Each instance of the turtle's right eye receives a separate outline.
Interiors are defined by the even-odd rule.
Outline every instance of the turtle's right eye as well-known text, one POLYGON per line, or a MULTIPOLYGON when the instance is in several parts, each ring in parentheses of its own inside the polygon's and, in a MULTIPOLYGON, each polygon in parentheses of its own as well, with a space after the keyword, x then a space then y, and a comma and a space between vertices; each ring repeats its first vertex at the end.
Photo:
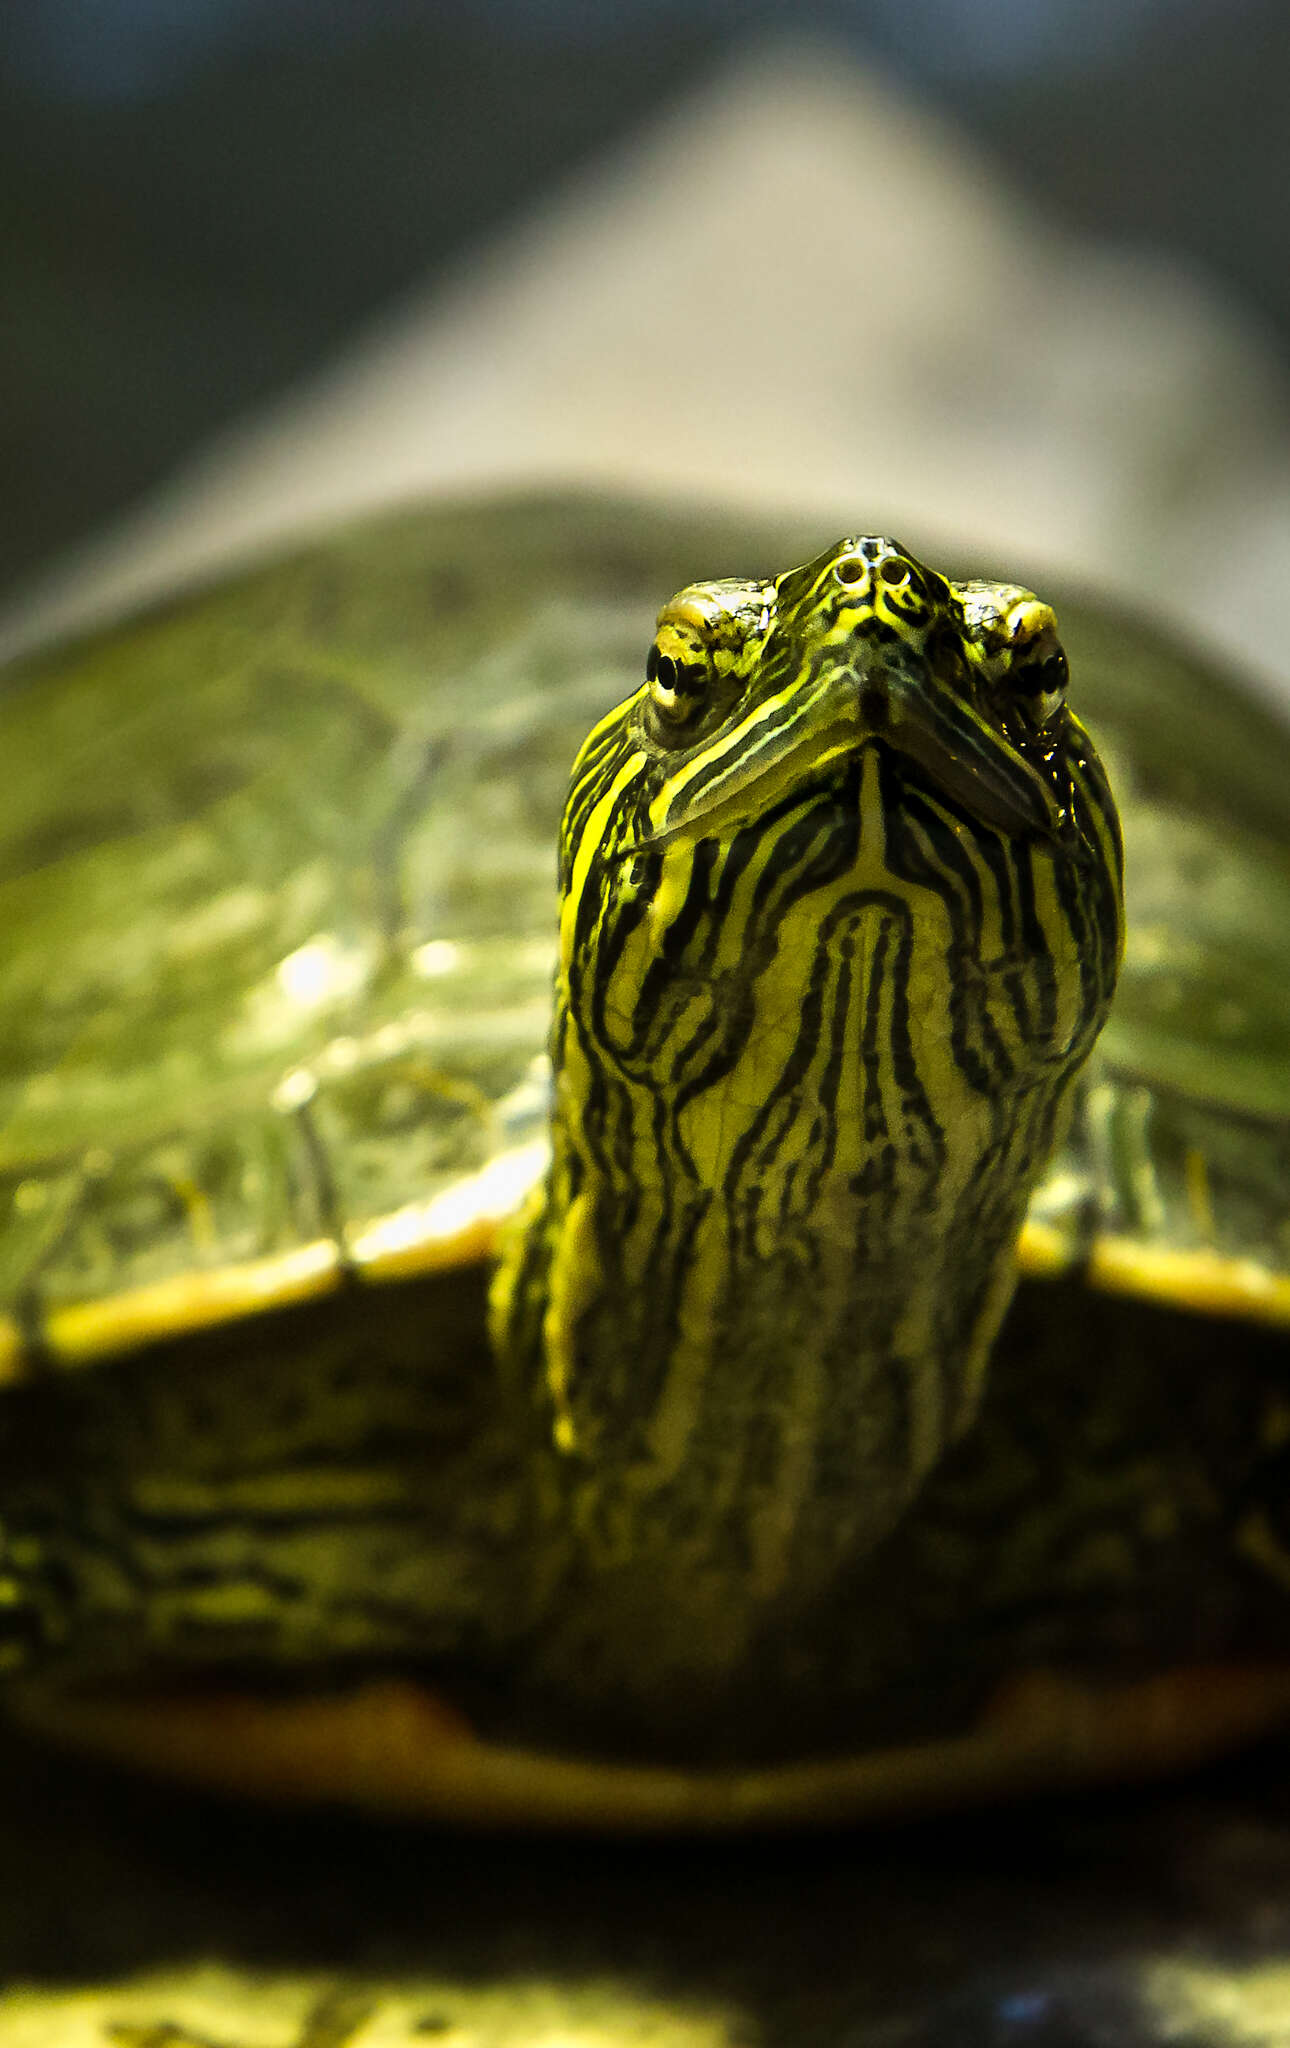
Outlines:
POLYGON ((1049 605, 1024 593, 1004 612, 1002 624, 1007 636, 998 665, 1000 683, 1013 701, 1019 704, 1035 727, 1045 726, 1064 705, 1069 681, 1067 658, 1057 634, 1056 620, 1049 605))
POLYGON ((702 716, 707 704, 710 677, 706 665, 699 661, 683 662, 661 651, 656 641, 651 649, 646 668, 650 704, 664 739, 678 739, 702 716))

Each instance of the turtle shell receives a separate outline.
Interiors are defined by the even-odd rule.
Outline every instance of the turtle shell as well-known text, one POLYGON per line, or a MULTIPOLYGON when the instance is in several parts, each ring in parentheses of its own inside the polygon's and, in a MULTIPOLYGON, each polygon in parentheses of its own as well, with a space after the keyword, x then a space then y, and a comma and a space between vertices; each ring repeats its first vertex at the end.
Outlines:
MULTIPOLYGON (((375 1282, 477 1257, 542 1167, 547 1093, 544 1047, 554 946, 554 832, 572 755, 594 717, 636 685, 660 596, 695 571, 742 572, 789 559, 819 534, 575 497, 458 505, 379 518, 9 673, 0 710, 7 789, 0 840, 0 1377, 18 1374, 30 1349, 68 1364, 336 1288, 350 1272, 375 1282)), ((1290 1323, 1290 1018, 1284 990, 1290 910, 1290 734, 1256 703, 1158 635, 1071 600, 1059 608, 1082 711, 1111 766, 1125 825, 1129 936, 1121 987, 1071 1142, 1034 1196, 1022 1265, 1040 1273, 1082 1261, 1095 1284, 1290 1323)))
POLYGON ((0 1379, 31 1351, 70 1363, 336 1288, 348 1272, 376 1281, 476 1257, 542 1165, 547 1098, 545 1048, 555 936, 555 832, 573 754, 593 718, 635 684, 660 599, 698 558, 735 566, 767 540, 736 525, 587 502, 543 500, 439 509, 378 520, 10 674, 0 714, 10 775, 0 854, 6 946, 0 974, 0 1379))
MULTIPOLYGON (((695 575, 767 573, 819 546, 818 530, 573 497, 525 497, 382 516, 9 672, 0 706, 6 798, 0 836, 0 1381, 17 1385, 337 1292, 477 1264, 543 1167, 549 1085, 545 1049, 554 948, 555 834, 571 759, 594 718, 636 686, 660 598, 695 575)), ((1290 736, 1271 714, 1154 631, 1058 597, 1079 707, 1112 771, 1125 828, 1129 938, 1121 989, 1066 1142, 1035 1194, 1019 1252, 1037 1277, 1076 1270, 1096 1288, 1279 1325, 1290 1324, 1290 1012, 1284 999, 1290 908, 1290 736)), ((658 1791, 656 1816, 720 1819, 780 1809, 747 1773, 706 1810, 691 1781, 658 1791)), ((620 1810, 568 1766, 518 1808, 620 1810)), ((785 1812, 836 1804, 837 1776, 824 1773, 785 1812)))

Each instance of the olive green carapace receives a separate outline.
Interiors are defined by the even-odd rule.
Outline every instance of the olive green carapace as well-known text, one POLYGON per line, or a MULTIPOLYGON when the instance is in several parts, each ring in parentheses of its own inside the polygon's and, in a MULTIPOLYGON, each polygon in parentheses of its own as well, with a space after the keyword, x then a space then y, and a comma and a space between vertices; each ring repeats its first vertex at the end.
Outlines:
POLYGON ((483 502, 385 518, 13 672, 1 704, 0 953, 0 1644, 15 1709, 74 1740, 269 1795, 350 1798, 479 1818, 718 1824, 893 1810, 1186 1761, 1286 1711, 1290 1532, 1284 1526, 1290 1255, 1290 1037, 1284 1003, 1290 906, 1290 739, 1214 673, 1126 622, 990 581, 949 582, 894 544, 617 504, 572 498, 483 502), (1123 818, 1128 925, 1120 982, 1119 838, 1100 751, 1123 818))

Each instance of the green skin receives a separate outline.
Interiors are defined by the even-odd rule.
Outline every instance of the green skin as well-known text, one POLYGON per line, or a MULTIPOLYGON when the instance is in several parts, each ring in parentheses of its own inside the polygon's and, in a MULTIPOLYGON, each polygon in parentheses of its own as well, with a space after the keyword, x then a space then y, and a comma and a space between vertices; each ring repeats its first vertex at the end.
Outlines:
POLYGON ((494 1324, 498 1352, 554 1450, 552 1531, 620 1624, 617 1643, 599 1620, 594 1663, 616 1665, 620 1686, 741 1687, 769 1624, 816 1608, 898 1522, 946 1447, 967 1425, 1012 1280, 1011 1256, 1029 1188, 1052 1152, 1054 1127, 1108 1008, 1120 953, 1120 851, 1114 810, 1093 749, 1055 691, 1042 724, 1032 699, 1061 660, 1046 607, 1001 588, 973 626, 944 582, 883 542, 847 542, 773 585, 719 584, 684 592, 662 613, 652 665, 664 673, 597 726, 575 765, 562 836, 562 945, 551 1045, 556 1079, 552 1174, 502 1262, 494 1324))
MULTIPOLYGON (((390 523, 36 671, 6 711, 18 802, 2 864, 6 928, 23 934, 0 980, 10 1225, 0 1241, 26 1369, 0 1398, 0 1585, 11 1663, 76 1679, 216 1671, 224 1678, 313 1687, 360 1671, 417 1668, 465 1705, 486 1733, 557 1747, 723 1762, 862 1746, 958 1729, 1017 1665, 1048 1662, 1130 1676, 1178 1661, 1262 1654, 1285 1640, 1284 1580, 1277 1575, 1285 1337, 1086 1296, 1075 1282, 1026 1288, 995 1347, 977 1419, 956 1444, 971 1389, 950 1403, 944 1436, 911 1464, 879 1451, 881 1509, 859 1530, 824 1509, 780 1570, 758 1580, 755 1488, 739 1491, 743 1534, 701 1461, 612 1540, 616 1503, 641 1499, 622 1417, 585 1452, 560 1442, 562 1401, 604 1411, 584 1371, 553 1379, 549 1354, 517 1336, 500 1371, 485 1339, 483 1269, 338 1299, 61 1372, 43 1337, 60 1305, 175 1271, 190 1256, 195 1183, 216 1258, 246 1257, 376 1214, 471 1169, 497 1140, 478 1104, 505 1097, 514 1134, 540 1113, 521 1096, 540 1039, 553 889, 540 852, 580 733, 637 676, 652 603, 697 564, 730 569, 805 552, 793 536, 737 533, 570 503, 390 523), (278 962, 319 959, 334 972, 325 1001, 266 1007, 278 962), (51 784, 43 763, 73 734, 96 773, 51 784), (312 1062, 320 1083, 305 1107, 271 1099, 282 1073, 312 1062), (455 946, 464 972, 427 983, 427 945, 455 946), (388 1027, 436 1003, 433 1023, 392 1041, 388 1027), (309 737, 272 729, 270 706, 314 724, 309 737), (697 1535, 693 1508, 721 1496, 722 1513, 697 1535), (349 1065, 326 1058, 340 1040, 358 1047, 349 1065)), ((1185 1243, 1190 1215, 1185 1159, 1208 1161, 1209 1226, 1218 1248, 1283 1271, 1290 1079, 1280 993, 1290 874, 1285 736, 1212 679, 1095 615, 1062 614, 1081 714, 1105 732, 1134 846, 1142 848, 1122 993, 1064 1151, 1037 1198, 1077 1252, 1110 1220, 1122 1235, 1185 1243)), ((521 1292, 521 1322, 542 1321, 542 1287, 521 1292)), ((852 1421, 834 1450, 854 1470, 852 1421)))

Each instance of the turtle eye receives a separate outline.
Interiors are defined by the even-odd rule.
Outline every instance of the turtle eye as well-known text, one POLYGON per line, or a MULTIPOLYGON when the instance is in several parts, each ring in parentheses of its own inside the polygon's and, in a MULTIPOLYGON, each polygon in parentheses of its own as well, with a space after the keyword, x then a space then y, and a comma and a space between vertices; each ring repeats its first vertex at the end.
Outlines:
POLYGON ((661 739, 675 740, 699 719, 706 707, 710 674, 702 661, 683 662, 661 651, 656 642, 651 649, 646 668, 650 704, 661 739))
POLYGON ((1010 690, 1032 723, 1038 728, 1044 725, 1064 706, 1069 680, 1067 657, 1060 645, 1050 645, 1029 659, 1020 659, 1007 671, 1010 690))

